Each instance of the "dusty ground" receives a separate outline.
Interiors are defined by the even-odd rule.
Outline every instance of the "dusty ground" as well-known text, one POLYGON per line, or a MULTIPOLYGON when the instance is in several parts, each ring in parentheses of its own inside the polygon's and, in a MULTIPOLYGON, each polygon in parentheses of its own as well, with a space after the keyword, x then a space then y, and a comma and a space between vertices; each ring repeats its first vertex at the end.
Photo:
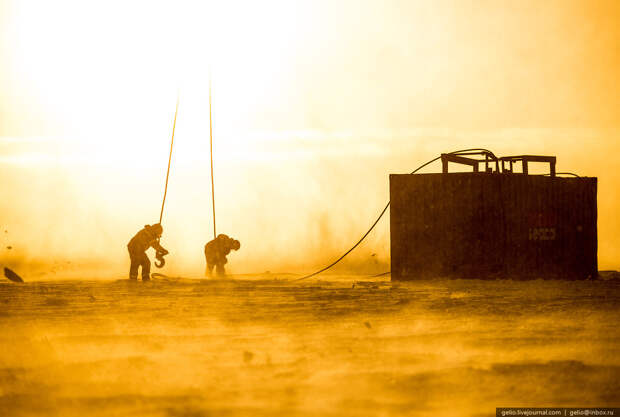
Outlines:
POLYGON ((298 282, 256 278, 225 281, 161 279, 149 283, 93 280, 16 284, 8 282, 0 283, 0 416, 261 416, 462 415, 494 415, 497 406, 618 406, 620 402, 620 280, 568 282, 552 281, 443 281, 402 284, 387 281, 357 282, 355 277, 327 277, 328 281, 298 282))

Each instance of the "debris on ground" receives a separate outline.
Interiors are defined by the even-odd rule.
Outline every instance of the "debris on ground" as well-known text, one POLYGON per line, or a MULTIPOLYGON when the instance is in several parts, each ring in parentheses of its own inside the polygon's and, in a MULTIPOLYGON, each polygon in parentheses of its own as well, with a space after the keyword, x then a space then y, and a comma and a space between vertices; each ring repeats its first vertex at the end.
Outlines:
POLYGON ((4 270, 4 274, 6 278, 14 282, 18 282, 22 283, 24 282, 22 278, 16 273, 10 269, 5 267, 4 270))

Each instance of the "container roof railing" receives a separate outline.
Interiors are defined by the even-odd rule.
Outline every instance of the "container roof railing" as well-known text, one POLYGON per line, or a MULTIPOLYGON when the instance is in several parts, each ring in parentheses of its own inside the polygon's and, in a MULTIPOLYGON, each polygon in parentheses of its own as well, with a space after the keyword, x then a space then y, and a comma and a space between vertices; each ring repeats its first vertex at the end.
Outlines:
POLYGON ((442 173, 448 173, 448 165, 450 162, 473 167, 473 172, 480 172, 479 167, 481 163, 485 163, 484 172, 490 173, 494 172, 500 172, 499 160, 492 152, 484 150, 478 151, 479 150, 465 151, 451 153, 441 153, 442 169, 442 173), (493 169, 489 164, 495 162, 495 171, 493 169), (478 156, 478 158, 473 158, 469 156, 478 156))
POLYGON ((506 156, 498 158, 492 152, 485 150, 470 150, 458 152, 441 154, 442 168, 442 173, 449 173, 449 163, 454 163, 462 165, 471 166, 474 173, 480 172, 480 164, 484 163, 484 173, 503 173, 510 174, 514 173, 514 165, 519 162, 522 164, 522 174, 529 175, 529 162, 540 162, 549 164, 549 173, 544 175, 556 176, 556 156, 532 155, 524 155, 506 156), (493 169, 492 163, 495 163, 495 169, 493 169))
POLYGON ((502 173, 514 173, 513 164, 520 161, 522 164, 522 174, 527 175, 529 174, 529 162, 538 162, 549 163, 549 174, 552 178, 556 176, 556 156, 528 155, 519 155, 517 156, 510 156, 500 157, 499 160, 501 163, 502 173))

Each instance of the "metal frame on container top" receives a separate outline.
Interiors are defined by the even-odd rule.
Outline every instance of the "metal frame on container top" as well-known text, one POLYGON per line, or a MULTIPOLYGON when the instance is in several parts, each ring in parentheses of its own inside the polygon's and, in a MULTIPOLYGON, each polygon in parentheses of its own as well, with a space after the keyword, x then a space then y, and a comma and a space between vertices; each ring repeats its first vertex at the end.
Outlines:
POLYGON ((552 178, 556 176, 556 156, 530 155, 526 155, 506 156, 498 158, 489 151, 471 151, 469 152, 441 154, 442 168, 442 173, 449 173, 448 167, 450 162, 473 167, 473 172, 477 173, 480 172, 479 164, 484 163, 484 173, 503 173, 510 174, 514 173, 514 164, 518 162, 522 163, 522 174, 529 175, 529 162, 538 162, 549 163, 549 174, 552 178), (495 162, 495 169, 494 171, 492 165, 495 162), (478 156, 478 158, 473 158, 469 156, 478 156))

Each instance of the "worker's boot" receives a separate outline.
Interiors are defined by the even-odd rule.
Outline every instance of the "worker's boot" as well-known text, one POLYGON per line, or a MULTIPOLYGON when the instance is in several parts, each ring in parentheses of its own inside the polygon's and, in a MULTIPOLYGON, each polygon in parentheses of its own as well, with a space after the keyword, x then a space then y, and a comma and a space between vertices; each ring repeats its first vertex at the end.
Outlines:
POLYGON ((142 275, 142 281, 150 281, 151 279, 149 275, 150 274, 145 274, 147 275, 142 275))

